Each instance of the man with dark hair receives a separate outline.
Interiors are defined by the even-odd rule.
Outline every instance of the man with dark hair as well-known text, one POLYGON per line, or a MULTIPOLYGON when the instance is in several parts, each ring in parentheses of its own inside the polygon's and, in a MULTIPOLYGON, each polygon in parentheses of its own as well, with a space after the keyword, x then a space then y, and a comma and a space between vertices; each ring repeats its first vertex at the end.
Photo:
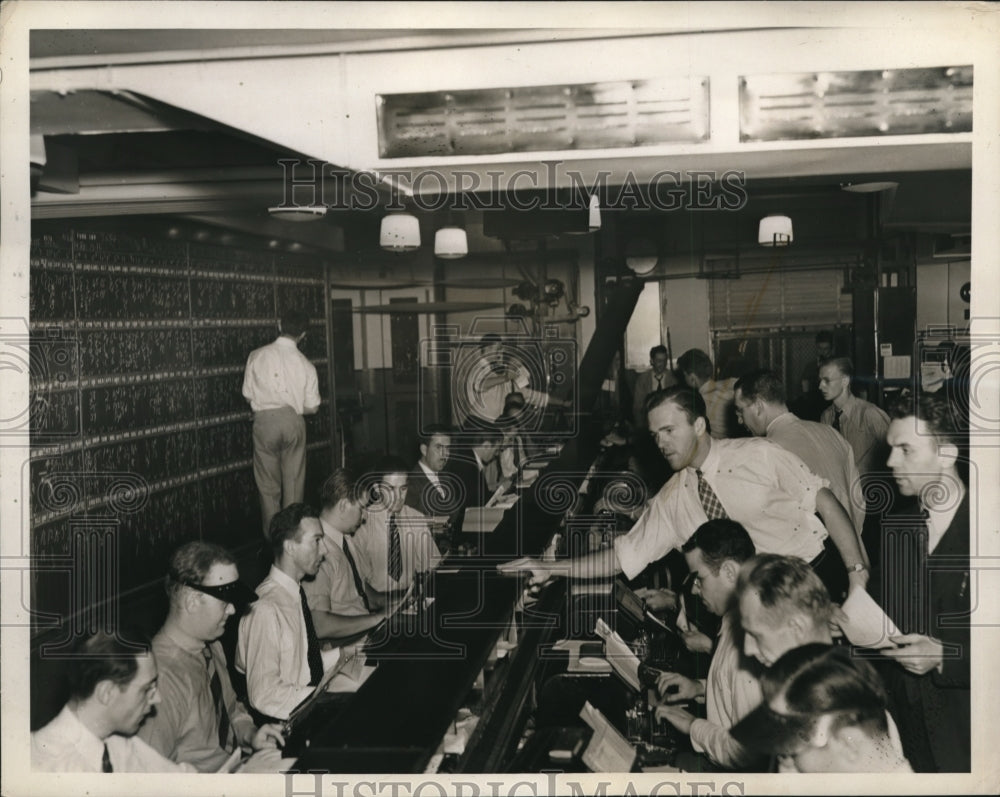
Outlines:
POLYGON ((168 618, 151 643, 159 668, 160 706, 139 730, 139 735, 154 748, 172 760, 188 762, 202 772, 217 772, 238 745, 255 750, 273 749, 284 742, 278 725, 263 725, 258 729, 249 714, 238 700, 229 679, 226 656, 218 640, 224 632, 227 619, 240 607, 255 599, 254 593, 240 582, 235 560, 227 550, 212 543, 193 541, 182 546, 172 555, 165 583, 169 603, 168 618))
POLYGON ((303 585, 319 639, 342 638, 363 633, 376 625, 386 616, 382 603, 374 590, 365 581, 361 573, 371 569, 355 539, 355 534, 362 523, 365 497, 351 474, 343 468, 337 468, 325 481, 320 492, 321 509, 319 519, 324 535, 321 546, 325 557, 314 579, 305 581, 303 585))
POLYGON ((253 437, 254 459, 254 476, 260 495, 263 531, 267 537, 271 519, 280 508, 302 501, 304 495, 306 435, 304 415, 316 413, 320 405, 316 368, 297 348, 306 336, 309 320, 304 312, 294 309, 284 311, 279 324, 279 335, 275 341, 251 352, 247 361, 242 391, 244 397, 249 401, 254 414, 253 437))
POLYGON ((732 729, 733 736, 746 747, 779 757, 779 771, 810 772, 867 772, 908 773, 913 771, 903 753, 887 713, 887 695, 878 675, 869 663, 852 657, 849 649, 814 643, 789 650, 762 677, 764 702, 732 729))
POLYGON ((784 386, 777 374, 763 369, 748 373, 736 381, 735 388, 735 405, 738 420, 755 436, 762 436, 799 457, 811 471, 824 480, 831 491, 850 516, 857 535, 863 560, 848 564, 860 570, 868 566, 868 558, 861 538, 865 517, 864 498, 852 450, 844 438, 827 425, 799 419, 789 411, 786 403, 784 386))
POLYGON ((856 465, 861 476, 880 469, 884 458, 885 437, 889 422, 887 414, 874 404, 854 396, 851 389, 853 374, 853 364, 849 358, 841 357, 826 361, 820 367, 820 390, 825 400, 833 403, 822 412, 821 422, 832 427, 843 435, 853 450, 856 465))
POLYGON ((60 714, 45 726, 31 735, 31 760, 33 770, 51 772, 196 772, 192 765, 171 762, 135 735, 144 720, 160 699, 157 689, 157 665, 153 654, 148 649, 148 640, 129 630, 127 639, 101 631, 77 644, 69 672, 70 697, 60 714))
POLYGON ((503 432, 496 426, 492 424, 471 431, 465 434, 466 445, 454 446, 445 469, 456 481, 459 492, 460 503, 452 526, 454 542, 458 542, 457 534, 461 531, 464 512, 467 507, 483 507, 492 496, 485 477, 485 469, 498 455, 503 442, 503 432))
POLYGON ((304 577, 316 574, 324 557, 321 545, 323 533, 316 510, 299 502, 284 508, 274 516, 268 533, 274 559, 269 574, 257 588, 258 599, 240 622, 235 664, 237 670, 246 674, 248 698, 252 707, 265 716, 285 720, 299 703, 308 696, 323 674, 325 667, 319 642, 301 583, 304 577))
POLYGON ((732 737, 728 729, 758 706, 761 700, 758 669, 742 657, 736 635, 739 629, 739 620, 735 597, 737 580, 742 564, 755 554, 754 546, 748 534, 740 524, 728 519, 713 519, 700 526, 682 547, 693 581, 692 594, 699 595, 707 610, 722 618, 716 647, 706 679, 691 679, 673 672, 664 673, 658 680, 658 689, 663 698, 655 714, 690 736, 694 749, 706 755, 716 765, 731 769, 751 764, 755 756, 732 737), (683 701, 702 698, 706 705, 706 719, 697 718, 686 710, 669 704, 673 701, 683 701))
POLYGON ((647 402, 650 429, 662 453, 675 472, 630 531, 614 540, 614 547, 554 565, 533 560, 519 560, 516 568, 533 570, 536 579, 546 580, 552 571, 564 570, 576 578, 606 578, 621 569, 629 579, 682 543, 707 519, 726 516, 744 525, 758 551, 795 556, 817 568, 840 595, 846 578, 862 587, 867 580, 867 570, 845 572, 844 562, 863 562, 853 525, 834 495, 795 455, 760 439, 712 440, 707 431, 704 402, 696 390, 679 386, 650 396, 647 402))
POLYGON ((645 429, 646 425, 645 401, 649 394, 674 386, 677 382, 672 371, 668 370, 669 358, 666 346, 658 345, 650 348, 650 363, 651 369, 640 373, 636 379, 633 400, 633 420, 637 429, 645 429))
POLYGON ((402 459, 388 455, 378 462, 370 478, 369 499, 363 523, 354 538, 363 557, 358 563, 364 578, 378 593, 385 594, 406 590, 414 580, 415 574, 430 571, 441 562, 440 553, 429 530, 424 516, 405 503, 409 469, 402 459))
POLYGON ((970 631, 968 617, 977 581, 971 578, 969 496, 956 467, 959 454, 954 408, 939 394, 928 394, 901 400, 892 407, 887 441, 892 450, 887 462, 901 494, 909 499, 883 520, 883 607, 904 634, 891 640, 898 646, 880 651, 900 666, 888 669, 887 681, 907 757, 917 771, 961 772, 970 770, 970 631))
POLYGON ((443 473, 450 456, 453 429, 442 424, 433 424, 422 431, 420 438, 420 457, 415 468, 410 471, 405 503, 428 518, 451 516, 456 510, 459 501, 455 482, 443 473))
POLYGON ((678 358, 677 366, 687 386, 700 392, 706 408, 705 418, 708 423, 709 434, 715 439, 723 439, 731 436, 728 426, 728 417, 733 399, 733 386, 735 379, 731 378, 718 380, 714 378, 715 369, 709 355, 699 349, 689 349, 678 358))

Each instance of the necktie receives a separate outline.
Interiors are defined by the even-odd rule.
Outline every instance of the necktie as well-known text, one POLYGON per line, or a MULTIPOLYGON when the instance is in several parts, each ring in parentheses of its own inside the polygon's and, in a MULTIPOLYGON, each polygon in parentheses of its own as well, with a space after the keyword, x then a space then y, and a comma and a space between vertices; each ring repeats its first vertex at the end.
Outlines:
POLYGON ((712 488, 705 479, 701 470, 695 470, 698 481, 698 493, 700 501, 709 520, 728 517, 726 511, 712 488))
POLYGON ((841 431, 841 426, 840 421, 843 411, 839 409, 835 409, 834 419, 832 426, 835 431, 841 431))
POLYGON ((307 658, 310 674, 310 680, 309 685, 316 685, 323 676, 323 667, 320 646, 304 591, 300 586, 300 597, 307 636, 307 658))
POLYGON ((656 376, 656 391, 658 391, 662 390, 662 377, 660 376, 656 376))
POLYGON ((389 519, 389 534, 390 542, 389 546, 388 567, 389 576, 395 581, 399 582, 402 572, 402 561, 400 537, 395 514, 390 514, 389 519))
POLYGON ((108 749, 105 743, 104 747, 102 759, 102 773, 111 773, 114 771, 111 763, 108 749))
POLYGON ((210 647, 206 645, 203 649, 207 667, 212 673, 210 681, 210 687, 218 725, 218 735, 220 747, 228 752, 230 748, 230 741, 229 737, 230 725, 228 713, 223 696, 220 675, 213 659, 210 647))
POLYGON ((355 587, 357 592, 363 603, 366 610, 370 612, 370 607, 369 602, 363 582, 359 574, 355 561, 348 545, 346 536, 343 540, 343 550, 346 558, 351 568, 355 587))

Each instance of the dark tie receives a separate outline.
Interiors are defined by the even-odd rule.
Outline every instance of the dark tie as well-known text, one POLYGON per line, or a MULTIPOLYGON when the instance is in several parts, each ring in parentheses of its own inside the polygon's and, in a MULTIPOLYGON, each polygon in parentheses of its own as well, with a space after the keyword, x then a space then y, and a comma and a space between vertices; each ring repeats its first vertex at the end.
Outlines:
POLYGON ((389 519, 389 545, 388 568, 389 576, 395 581, 399 582, 402 572, 402 561, 400 537, 395 514, 390 514, 389 519))
POLYGON ((662 377, 661 376, 657 376, 655 377, 656 381, 656 391, 662 390, 662 380, 661 382, 662 377))
POLYGON ((709 520, 728 517, 726 511, 712 488, 705 479, 701 470, 695 470, 698 481, 698 495, 706 515, 709 520))
POLYGON ((105 743, 104 747, 102 759, 102 773, 112 773, 113 769, 110 758, 108 749, 105 743))
POLYGON ((230 748, 230 741, 229 737, 230 725, 228 713, 223 696, 220 677, 218 669, 215 665, 210 647, 206 645, 203 650, 207 667, 212 673, 210 681, 210 687, 218 725, 218 735, 220 747, 228 752, 230 748))
POLYGON ((360 576, 354 559, 349 547, 346 536, 343 541, 343 550, 346 558, 351 568, 355 587, 357 592, 363 603, 366 611, 371 611, 364 584, 360 576))
POLYGON ((307 658, 310 674, 309 686, 318 684, 323 675, 323 667, 319 641, 317 636, 304 590, 300 587, 300 597, 307 636, 307 658))
POLYGON ((840 432, 841 428, 840 420, 843 413, 842 409, 836 409, 835 407, 834 418, 832 425, 834 430, 840 432))

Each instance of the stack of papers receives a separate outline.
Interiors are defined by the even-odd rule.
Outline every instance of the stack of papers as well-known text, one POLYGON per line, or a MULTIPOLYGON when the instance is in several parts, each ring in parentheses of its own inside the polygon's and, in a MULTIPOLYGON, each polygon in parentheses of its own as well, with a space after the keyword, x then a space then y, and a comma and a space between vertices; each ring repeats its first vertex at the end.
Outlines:
POLYGON ((488 533, 494 531, 503 517, 505 511, 504 507, 468 507, 465 511, 462 531, 472 533, 488 533))
POLYGON ((582 757, 583 763, 593 772, 630 772, 636 760, 636 751, 622 735, 614 728, 603 714, 587 701, 580 713, 580 717, 593 729, 594 733, 582 757))
POLYGON ((878 649, 896 646, 889 637, 898 636, 900 632, 893 622, 864 589, 857 588, 852 590, 841 608, 847 620, 840 623, 845 635, 852 644, 862 647, 878 649))

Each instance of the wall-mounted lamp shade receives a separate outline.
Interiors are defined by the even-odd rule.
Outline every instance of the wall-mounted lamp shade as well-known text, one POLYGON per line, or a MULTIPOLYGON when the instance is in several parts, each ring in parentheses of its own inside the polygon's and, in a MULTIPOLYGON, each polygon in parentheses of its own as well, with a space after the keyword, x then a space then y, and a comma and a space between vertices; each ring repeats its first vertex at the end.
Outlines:
POLYGON ((468 242, 466 232, 463 228, 447 226, 439 229, 435 234, 434 253, 438 258, 447 259, 457 259, 468 255, 468 242))
POLYGON ((626 264, 637 276, 645 276, 652 272, 655 268, 658 262, 658 256, 630 256, 626 258, 626 264))
POLYGON ((760 220, 758 241, 761 246, 786 246, 793 241, 793 230, 791 217, 780 215, 769 215, 760 220))
POLYGON ((398 213, 385 216, 381 221, 380 234, 380 246, 384 249, 395 252, 406 252, 413 251, 419 248, 421 243, 418 218, 410 214, 398 213))
POLYGON ((601 229, 601 215, 599 197, 595 195, 590 196, 589 209, 589 229, 591 233, 601 229))
POLYGON ((284 221, 303 222, 317 220, 323 218, 327 212, 327 207, 324 205, 316 205, 312 206, 276 206, 268 208, 269 214, 273 217, 284 221))

